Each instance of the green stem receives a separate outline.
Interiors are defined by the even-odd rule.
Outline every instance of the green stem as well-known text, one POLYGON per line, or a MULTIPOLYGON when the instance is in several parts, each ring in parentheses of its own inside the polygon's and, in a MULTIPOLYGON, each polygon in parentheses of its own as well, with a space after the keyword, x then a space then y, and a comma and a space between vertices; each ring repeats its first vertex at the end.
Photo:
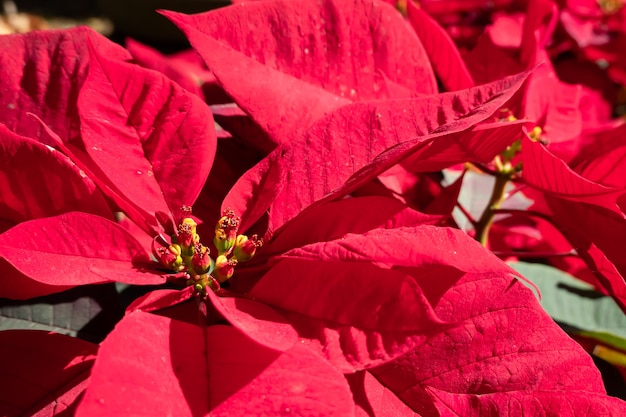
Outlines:
POLYGON ((490 199, 485 210, 476 224, 475 231, 475 239, 486 247, 487 245, 489 231, 493 222, 493 219, 495 215, 495 210, 499 209, 504 199, 506 186, 509 180, 509 176, 504 174, 497 174, 495 177, 495 181, 490 199))

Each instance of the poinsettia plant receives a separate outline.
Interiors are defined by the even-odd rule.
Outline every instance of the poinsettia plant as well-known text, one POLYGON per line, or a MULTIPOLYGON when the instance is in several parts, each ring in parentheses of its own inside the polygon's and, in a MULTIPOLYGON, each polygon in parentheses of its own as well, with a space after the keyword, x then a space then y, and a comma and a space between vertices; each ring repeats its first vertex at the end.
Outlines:
POLYGON ((523 276, 525 259, 579 278, 615 302, 618 318, 626 307, 625 267, 621 255, 626 226, 622 123, 605 112, 614 105, 590 87, 560 82, 549 48, 562 9, 550 0, 529 2, 525 19, 514 13, 498 17, 470 53, 463 53, 434 17, 411 2, 398 9, 380 0, 250 1, 193 16, 161 10, 188 37, 193 50, 169 56, 131 40, 124 48, 85 28, 0 36, 0 173, 0 297, 27 302, 80 287, 106 288, 112 282, 146 289, 125 303, 123 315, 99 343, 33 329, 0 331, 5 389, 0 395, 3 415, 229 415, 375 416, 520 415, 625 415, 626 402, 607 394, 600 373, 581 338, 604 347, 595 354, 617 365, 624 356, 621 342, 590 331, 573 340, 540 305, 539 276, 523 276))

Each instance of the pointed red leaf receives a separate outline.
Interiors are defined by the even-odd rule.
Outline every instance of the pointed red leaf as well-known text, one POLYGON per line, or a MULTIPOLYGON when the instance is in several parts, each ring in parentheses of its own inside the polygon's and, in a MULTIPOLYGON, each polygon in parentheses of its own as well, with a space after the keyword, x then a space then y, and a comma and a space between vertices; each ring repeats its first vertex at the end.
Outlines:
POLYGON ((626 156, 626 144, 624 144, 624 138, 626 134, 626 122, 614 127, 612 126, 608 129, 591 136, 592 143, 582 149, 576 160, 571 162, 575 171, 584 177, 590 180, 606 186, 621 188, 626 190, 626 163, 624 163, 626 156))
POLYGON ((617 204, 617 199, 626 192, 622 189, 604 186, 582 177, 571 169, 559 158, 550 153, 543 144, 529 140, 526 136, 522 142, 522 149, 523 177, 526 183, 552 196, 574 201, 596 205, 621 215, 622 213, 617 204))
POLYGON ((387 97, 390 90, 386 85, 385 78, 408 88, 410 92, 431 94, 437 91, 434 76, 426 55, 418 39, 395 10, 388 5, 370 0, 351 2, 339 0, 325 0, 320 3, 304 1, 265 1, 230 7, 192 16, 167 12, 166 15, 184 31, 195 49, 201 54, 226 91, 278 144, 289 143, 325 113, 350 101, 387 97), (280 109, 280 116, 276 118, 276 109, 280 109))
POLYGON ((208 296, 210 302, 216 310, 220 313, 236 328, 262 346, 281 351, 285 351, 292 347, 298 340, 298 336, 296 332, 293 328, 282 315, 270 307, 250 299, 241 298, 234 294, 221 293, 222 297, 218 297, 216 294, 211 292, 208 296))
POLYGON ((390 360, 419 345, 430 331, 446 327, 432 311, 431 303, 435 300, 438 286, 449 286, 466 272, 497 271, 504 275, 515 272, 465 234, 457 230, 427 226, 413 228, 376 229, 362 235, 348 234, 337 240, 312 244, 286 252, 263 276, 249 292, 249 296, 275 307, 287 318, 309 345, 345 372, 367 368, 390 360), (431 282, 436 275, 438 283, 431 282))
POLYGON ((5 330, 0 333, 0 354, 4 359, 0 367, 0 402, 3 416, 55 416, 74 407, 88 380, 98 346, 82 340, 63 335, 31 330, 5 330))
POLYGON ((626 404, 623 400, 605 395, 578 391, 540 391, 536 392, 518 391, 488 394, 456 394, 432 388, 428 390, 432 397, 441 417, 456 417, 460 415, 470 417, 478 417, 492 415, 515 415, 573 417, 598 416, 617 416, 626 414, 626 404))
POLYGON ((113 215, 104 197, 89 178, 64 155, 32 139, 20 136, 10 131, 0 123, 0 190, 0 217, 15 223, 32 219, 57 215, 65 212, 78 210, 112 219, 113 215))
POLYGON ((432 336, 421 346, 402 358, 371 370, 375 377, 421 415, 439 415, 429 393, 433 388, 453 393, 482 395, 515 391, 525 391, 530 394, 547 391, 564 391, 603 394, 604 389, 601 377, 588 354, 562 331, 543 310, 529 290, 501 274, 479 274, 466 275, 443 293, 435 310, 445 321, 459 323, 432 336))
POLYGON ((0 82, 0 106, 3 110, 0 114, 0 121, 19 134, 33 138, 39 138, 40 124, 34 119, 27 117, 27 113, 33 113, 37 115, 66 141, 72 140, 79 136, 79 126, 76 100, 89 68, 89 55, 88 48, 90 44, 110 59, 119 60, 127 60, 131 58, 127 51, 86 26, 66 30, 46 31, 36 31, 21 35, 3 36, 0 40, 0 66, 3 72, 0 82))
POLYGON ((454 268, 465 273, 494 272, 519 276, 519 274, 473 239, 463 232, 457 229, 427 225, 414 227, 402 227, 394 229, 375 229, 363 234, 348 234, 334 241, 315 243, 290 250, 281 255, 281 259, 290 258, 313 260, 355 262, 373 262, 385 268, 413 267, 417 268, 435 265, 441 265, 454 268))
POLYGON ((617 215, 613 212, 593 205, 556 198, 547 194, 546 198, 550 208, 557 214, 551 219, 566 236, 578 253, 591 268, 603 291, 614 297, 623 310, 626 311, 626 265, 623 254, 623 249, 626 245, 626 220, 623 215, 617 215))
POLYGON ((275 199, 281 193, 288 175, 284 161, 287 150, 280 148, 275 150, 253 167, 244 173, 236 182, 225 197, 220 210, 231 209, 241 217, 240 230, 245 231, 250 227, 264 214, 275 199))
POLYGON ((428 59, 418 39, 403 20, 401 15, 390 6, 377 1, 361 0, 354 2, 339 0, 325 0, 319 3, 273 0, 229 7, 191 16, 169 12, 165 13, 186 33, 195 49, 209 62, 208 66, 219 77, 234 63, 218 62, 210 56, 215 52, 204 45, 208 38, 212 38, 267 66, 311 84, 319 86, 338 96, 357 97, 362 100, 381 98, 377 78, 377 71, 384 73, 391 81, 401 84, 416 93, 431 94, 437 92, 436 83, 428 59), (242 20, 248 24, 241 25, 242 20))
POLYGON ((360 417, 380 416, 409 417, 418 417, 418 415, 412 410, 393 393, 381 384, 368 371, 361 371, 353 374, 345 374, 346 378, 350 384, 357 408, 355 416, 360 417))
MULTIPOLYGON (((326 196, 330 199, 338 199, 355 190, 420 148, 438 140, 443 141, 442 147, 446 148, 445 136, 468 129, 489 117, 511 97, 521 86, 528 74, 524 73, 472 89, 406 100, 386 100, 348 105, 336 110, 314 124, 302 139, 286 150, 278 149, 241 178, 242 184, 236 184, 224 201, 223 207, 234 207, 249 226, 269 207, 261 203, 270 203, 270 229, 275 230, 310 205, 326 196), (262 195, 277 197, 253 201, 248 193, 253 188, 262 195)), ((496 148, 492 145, 485 145, 490 152, 496 148)), ((459 162, 451 159, 450 164, 459 162)))
MULTIPOLYGON (((212 69, 222 87, 232 97, 239 107, 246 111, 270 139, 273 146, 287 144, 301 136, 308 126, 327 113, 350 102, 347 98, 343 98, 325 90, 321 87, 304 81, 259 62, 225 45, 214 38, 204 36, 195 29, 188 29, 187 36, 193 40, 196 35, 202 38, 202 47, 194 45, 201 54, 205 50, 204 56, 208 66, 212 69), (227 68, 221 68, 227 62, 227 68), (277 108, 280 112, 277 118, 277 108)), ((177 20, 181 15, 165 14, 176 23, 182 26, 182 22, 177 20)))
POLYGON ((267 155, 277 146, 271 137, 253 121, 253 119, 237 106, 234 104, 211 107, 215 121, 226 131, 232 135, 243 140, 247 144, 253 148, 258 150, 262 155, 267 155))
POLYGON ((512 122, 498 122, 484 123, 476 126, 470 130, 448 135, 422 148, 403 159, 401 163, 404 168, 411 172, 434 172, 464 162, 474 162, 486 164, 492 161, 494 157, 503 151, 515 141, 521 139, 523 132, 522 128, 527 122, 519 120, 512 122))
POLYGON ((111 221, 89 214, 77 212, 72 212, 53 217, 38 219, 22 223, 0 235, 0 258, 3 274, 0 280, 0 295, 5 298, 24 299, 61 291, 80 285, 117 281, 132 284, 162 284, 166 277, 146 271, 153 263, 141 245, 124 229, 111 221))
POLYGON ((177 59, 175 55, 166 56, 157 50, 132 39, 126 39, 125 45, 128 51, 132 54, 134 62, 146 68, 153 69, 162 73, 188 91, 199 96, 199 97, 204 98, 201 86, 207 80, 214 79, 211 73, 203 66, 202 61, 198 55, 197 62, 193 63, 188 60, 177 59))
POLYGON ((76 415, 90 417, 120 415, 148 416, 159 415, 193 416, 274 415, 282 414, 344 416, 355 412, 348 385, 342 375, 309 350, 297 345, 282 353, 260 346, 232 327, 214 326, 204 328, 183 322, 136 311, 125 317, 102 344, 92 372, 91 382, 76 415))
POLYGON ((312 208, 291 220, 272 236, 270 240, 256 256, 265 258, 284 253, 291 249, 317 242, 324 242, 340 238, 348 233, 363 233, 378 228, 393 229, 405 226, 416 226, 424 224, 434 224, 441 220, 440 216, 424 214, 410 208, 395 199, 384 197, 373 196, 346 199, 332 202, 312 208))
POLYGON ((81 131, 86 151, 96 164, 127 198, 151 214, 177 212, 182 205, 191 205, 197 197, 208 175, 214 157, 217 139, 210 110, 198 97, 189 93, 163 75, 131 64, 111 60, 92 49, 89 72, 78 101, 78 108, 81 119, 81 131))
POLYGON ((365 262, 347 262, 295 259, 286 259, 279 262, 265 274, 250 292, 251 297, 276 308, 296 330, 307 345, 342 371, 347 373, 384 363, 401 355, 422 343, 427 333, 443 323, 432 313, 432 308, 419 286, 411 276, 400 271, 382 269, 373 263, 365 262))
POLYGON ((127 314, 137 310, 145 312, 151 312, 161 310, 181 303, 190 299, 193 295, 194 290, 193 286, 188 286, 181 290, 171 290, 167 289, 150 291, 150 292, 134 300, 126 309, 127 314))
POLYGON ((430 59, 438 78, 443 84, 447 91, 452 91, 466 89, 474 86, 475 84, 463 60, 457 47, 446 31, 430 16, 420 7, 410 0, 407 4, 408 19, 423 45, 430 59))
MULTIPOLYGON (((626 243, 626 220, 620 204, 626 194, 624 189, 599 184, 581 176, 568 167, 563 161, 552 154, 541 144, 533 142, 525 137, 522 147, 524 169, 523 176, 527 183, 543 192, 549 207, 552 212, 551 221, 556 225, 572 244, 576 251, 595 272, 599 283, 604 291, 614 297, 621 307, 626 310, 626 264, 623 259, 622 249, 626 243)), ((589 173, 598 177, 603 176, 607 168, 602 166, 602 158, 597 160, 598 165, 588 164, 589 173)), ((605 162, 615 162, 614 158, 608 157, 605 162)), ((620 157, 619 147, 614 155, 620 157)))

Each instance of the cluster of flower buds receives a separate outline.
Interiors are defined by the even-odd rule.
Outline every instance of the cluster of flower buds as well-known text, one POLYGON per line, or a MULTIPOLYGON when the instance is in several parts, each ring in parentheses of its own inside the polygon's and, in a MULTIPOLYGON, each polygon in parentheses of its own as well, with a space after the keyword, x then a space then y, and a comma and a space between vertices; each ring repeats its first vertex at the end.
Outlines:
POLYGON ((200 242, 200 237, 197 233, 197 223, 191 216, 191 208, 185 205, 181 210, 181 214, 176 234, 171 237, 171 244, 161 237, 161 246, 156 246, 156 237, 153 243, 153 254, 160 264, 166 268, 176 273, 184 273, 188 276, 187 285, 194 285, 197 294, 204 297, 209 289, 216 291, 220 288, 220 284, 232 277, 237 264, 251 259, 263 242, 255 234, 249 238, 245 235, 237 235, 240 220, 231 209, 226 209, 215 227, 215 235, 213 242, 218 254, 215 260, 210 256, 210 249, 200 242))
POLYGON ((215 267, 215 275, 220 283, 232 277, 235 267, 238 263, 247 261, 253 257, 256 252, 256 249, 262 245, 262 241, 255 234, 249 238, 245 235, 237 235, 240 222, 240 218, 235 215, 234 211, 227 209, 216 224, 215 231, 214 244, 218 252, 215 267))
MULTIPOLYGON (((521 140, 517 140, 505 149, 501 154, 496 156, 494 160, 497 173, 508 177, 512 177, 518 174, 522 170, 521 161, 516 163, 514 161, 521 151, 522 145, 521 140)), ((510 109, 502 108, 494 117, 496 121, 503 122, 509 121, 510 122, 518 120, 510 109)), ((545 143, 542 137, 543 129, 539 126, 534 126, 532 130, 528 132, 528 136, 532 141, 545 143)))

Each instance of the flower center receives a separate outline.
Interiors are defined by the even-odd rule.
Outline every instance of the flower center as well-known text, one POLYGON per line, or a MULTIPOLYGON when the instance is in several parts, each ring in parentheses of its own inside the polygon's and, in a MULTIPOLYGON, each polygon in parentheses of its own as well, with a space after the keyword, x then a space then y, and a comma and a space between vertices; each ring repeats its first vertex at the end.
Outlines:
POLYGON ((230 209, 225 210, 216 224, 213 242, 218 255, 215 260, 210 256, 211 250, 201 243, 201 239, 196 230, 197 224, 191 216, 191 207, 185 206, 181 208, 180 219, 177 226, 177 232, 171 236, 171 243, 167 243, 162 236, 160 246, 156 246, 157 238, 153 239, 153 254, 160 264, 166 268, 176 273, 184 273, 187 277, 187 285, 193 285, 197 294, 205 298, 209 289, 216 291, 220 289, 220 284, 231 278, 238 263, 250 260, 262 244, 262 240, 256 235, 249 237, 242 234, 237 234, 240 222, 240 218, 230 209))

